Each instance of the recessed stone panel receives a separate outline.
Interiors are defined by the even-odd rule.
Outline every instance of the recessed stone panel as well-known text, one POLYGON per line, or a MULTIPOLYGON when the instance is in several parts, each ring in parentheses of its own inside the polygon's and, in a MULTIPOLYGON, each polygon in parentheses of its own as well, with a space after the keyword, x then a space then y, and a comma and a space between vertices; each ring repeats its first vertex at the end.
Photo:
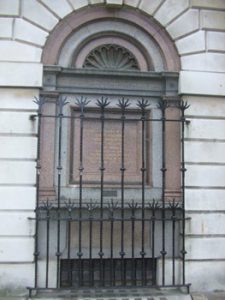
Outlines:
MULTIPOLYGON (((85 120, 83 128, 83 139, 82 143, 83 151, 83 180, 87 183, 99 183, 101 174, 100 170, 101 164, 101 154, 104 150, 104 182, 108 184, 119 184, 121 180, 122 152, 122 127, 119 113, 107 113, 106 117, 111 119, 104 122, 104 147, 101 148, 102 137, 101 134, 101 123, 100 119, 96 120, 85 120)), ((141 166, 141 128, 140 115, 139 120, 131 121, 125 123, 124 136, 124 151, 125 181, 126 183, 141 184, 141 174, 140 170, 141 166)), ((72 182, 79 182, 79 175, 80 147, 81 140, 80 139, 80 120, 79 118, 74 121, 73 128, 72 145, 73 167, 71 176, 72 182)), ((89 113, 85 115, 91 117, 100 118, 99 114, 95 113, 89 113)), ((134 113, 128 117, 138 118, 138 115, 134 113)), ((79 116, 78 112, 74 115, 79 116)), ((145 151, 148 151, 146 147, 145 151)))

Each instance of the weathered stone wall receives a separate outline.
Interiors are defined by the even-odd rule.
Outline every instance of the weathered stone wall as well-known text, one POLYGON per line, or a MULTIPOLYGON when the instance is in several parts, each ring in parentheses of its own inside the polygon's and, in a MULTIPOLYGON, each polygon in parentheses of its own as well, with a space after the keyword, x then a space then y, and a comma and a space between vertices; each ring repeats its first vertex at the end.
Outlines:
POLYGON ((27 219, 34 215, 35 201, 35 182, 36 126, 28 117, 36 108, 32 100, 37 95, 42 85, 42 71, 41 54, 48 35, 60 20, 70 13, 83 7, 103 3, 107 5, 120 7, 124 5, 134 7, 148 14, 162 25, 174 41, 180 55, 181 62, 180 83, 180 93, 191 105, 188 114, 191 123, 186 128, 186 154, 187 168, 186 209, 191 219, 187 224, 187 269, 188 281, 192 282, 193 290, 204 290, 225 289, 224 279, 225 275, 225 223, 224 215, 225 207, 225 105, 224 98, 225 92, 225 0, 75 0, 0 0, 0 144, 0 249, 0 288, 23 287, 33 285, 33 276, 34 228, 32 222, 27 219))

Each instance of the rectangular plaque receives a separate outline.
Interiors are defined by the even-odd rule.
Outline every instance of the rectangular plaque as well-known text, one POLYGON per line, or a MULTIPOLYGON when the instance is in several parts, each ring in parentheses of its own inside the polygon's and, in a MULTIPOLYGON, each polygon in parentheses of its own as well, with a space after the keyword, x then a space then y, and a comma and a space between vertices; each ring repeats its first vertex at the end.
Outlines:
MULTIPOLYGON (((103 150, 104 172, 104 183, 107 184, 118 185, 121 181, 122 142, 122 130, 121 113, 117 112, 107 112, 105 115, 103 145, 102 142, 101 121, 99 112, 90 111, 85 113, 85 118, 83 124, 83 137, 81 142, 80 136, 81 122, 79 116, 79 112, 74 111, 75 118, 72 125, 72 137, 71 156, 72 160, 71 177, 71 183, 78 183, 79 179, 80 153, 82 148, 83 174, 83 182, 92 184, 99 183, 101 179, 101 173, 100 169, 101 165, 101 154, 103 150)), ((141 184, 142 176, 140 169, 141 169, 142 159, 142 123, 140 119, 141 115, 134 111, 130 111, 126 116, 124 132, 124 164, 126 169, 125 173, 125 184, 141 184)), ((145 156, 148 151, 147 140, 148 131, 146 128, 145 133, 145 156)))

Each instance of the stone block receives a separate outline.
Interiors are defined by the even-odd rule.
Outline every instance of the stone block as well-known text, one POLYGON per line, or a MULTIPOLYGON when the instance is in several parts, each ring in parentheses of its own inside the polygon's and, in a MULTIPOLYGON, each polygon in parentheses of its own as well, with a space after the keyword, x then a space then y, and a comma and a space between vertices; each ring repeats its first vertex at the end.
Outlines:
POLYGON ((2 185, 21 185, 35 185, 36 181, 36 163, 31 161, 1 161, 0 170, 0 181, 2 185))
POLYGON ((185 192, 186 194, 186 210, 199 211, 211 211, 209 210, 218 211, 225 210, 225 200, 224 202, 225 196, 225 190, 215 189, 189 189, 187 188, 185 192))
POLYGON ((28 187, 20 186, 0 186, 0 210, 34 210, 35 206, 36 192, 36 188, 34 187, 26 186, 28 187))
POLYGON ((225 33, 223 32, 213 32, 208 31, 207 34, 207 49, 213 51, 225 51, 225 33))
POLYGON ((191 33, 191 32, 196 31, 199 27, 199 14, 198 10, 194 9, 190 9, 192 10, 189 10, 176 19, 168 26, 167 25, 167 30, 171 36, 175 39, 191 33))
POLYGON ((206 29, 221 30, 225 30, 225 12, 223 11, 201 10, 201 25, 202 29, 206 29))
POLYGON ((90 0, 90 4, 94 4, 105 3, 105 0, 90 0))
POLYGON ((37 105, 32 101, 36 98, 33 97, 38 97, 39 93, 39 90, 35 89, 13 88, 4 88, 0 89, 0 109, 13 109, 22 110, 27 109, 36 111, 37 109, 37 105))
POLYGON ((35 222, 34 220, 30 220, 29 218, 33 218, 35 217, 35 213, 31 211, 32 212, 25 212, 13 211, 9 212, 1 211, 0 214, 0 236, 5 237, 16 236, 20 236, 31 237, 34 235, 35 231, 35 222))
POLYGON ((0 136, 0 145, 1 143, 0 152, 0 159, 7 158, 7 159, 11 158, 16 159, 36 159, 37 145, 37 138, 35 137, 24 137, 0 136))
POLYGON ((41 58, 42 49, 41 51, 41 49, 34 46, 24 44, 19 42, 13 41, 7 41, 4 40, 0 41, 0 53, 1 61, 9 61, 14 62, 12 61, 29 62, 39 62, 41 58))
POLYGON ((224 72, 225 62, 225 53, 198 53, 200 54, 187 55, 183 57, 181 57, 181 60, 182 70, 190 70, 214 72, 224 72))
POLYGON ((25 20, 21 19, 17 18, 19 19, 15 19, 14 32, 15 39, 36 44, 40 46, 42 46, 45 44, 47 35, 48 35, 46 31, 45 31, 25 20))
POLYGON ((142 0, 139 6, 139 9, 142 10, 147 13, 151 15, 154 15, 155 12, 159 6, 162 2, 162 0, 155 0, 151 1, 147 0, 142 0))
POLYGON ((191 119, 191 120, 190 124, 186 127, 185 135, 186 133, 186 138, 205 139, 221 139, 221 140, 225 139, 225 120, 221 120, 199 119, 191 119))
POLYGON ((20 1, 18 0, 1 0, 0 3, 0 15, 7 16, 18 16, 19 14, 20 1))
POLYGON ((137 7, 139 3, 139 0, 124 0, 124 5, 132 6, 133 7, 137 7))
POLYGON ((218 259, 223 259, 224 261, 225 255, 224 249, 225 245, 225 238, 223 237, 215 237, 217 236, 209 237, 198 237, 196 236, 192 237, 188 236, 190 237, 186 237, 186 250, 187 252, 186 259, 196 259, 201 260, 205 259, 209 260, 218 259))
POLYGON ((22 16, 27 19, 31 21, 44 29, 48 30, 49 31, 58 23, 58 19, 48 10, 41 4, 36 1, 33 0, 29 1, 23 1, 22 12, 22 16))
POLYGON ((62 18, 66 16, 67 15, 72 12, 72 9, 68 2, 65 0, 53 0, 55 1, 49 0, 41 0, 42 4, 43 3, 52 11, 60 18, 62 18))
POLYGON ((185 142, 185 158, 186 162, 203 163, 225 163, 225 154, 224 156, 225 150, 225 143, 207 142, 198 141, 192 142, 193 141, 189 141, 185 142))
POLYGON ((10 237, 6 238, 6 237, 2 238, 0 237, 1 248, 0 255, 0 262, 5 262, 3 263, 12 262, 18 262, 16 263, 23 262, 32 262, 33 260, 34 246, 34 238, 32 237, 10 237))
MULTIPOLYGON (((197 261, 187 261, 186 264, 186 282, 190 282, 191 284, 191 290, 192 292, 197 291, 203 291, 224 290, 225 267, 225 261, 219 260, 218 261, 214 260, 208 260, 206 261, 201 260, 197 261)), ((217 248, 216 244, 212 241, 214 248, 213 252, 215 252, 215 248, 217 248)), ((217 297, 213 299, 215 299, 220 300, 218 299, 222 300, 224 298, 217 298, 217 297)), ((195 297, 193 300, 197 300, 195 297)), ((209 299, 208 296, 207 299, 209 299)))
POLYGON ((180 55, 184 54, 193 53, 201 51, 205 51, 205 32, 203 31, 199 31, 195 33, 194 33, 183 38, 178 40, 176 43, 177 48, 179 52, 180 55))
POLYGON ((11 135, 12 134, 36 134, 37 130, 37 121, 30 120, 30 113, 28 112, 14 112, 0 111, 0 132, 2 133, 11 135))
POLYGON ((220 188, 225 186, 225 166, 201 165, 186 165, 187 170, 186 175, 186 186, 197 187, 207 187, 220 188))
POLYGON ((189 2, 188 0, 178 0, 180 1, 174 0, 166 0, 156 13, 155 16, 156 20, 158 20, 161 24, 165 26, 178 16, 184 11, 188 8, 189 2))
POLYGON ((184 96, 183 99, 188 102, 190 106, 186 111, 185 115, 188 117, 194 116, 213 117, 218 117, 223 118, 225 114, 225 103, 224 98, 218 97, 197 96, 184 96))
POLYGON ((42 77, 43 73, 42 71, 43 67, 42 64, 35 63, 31 63, 5 62, 0 62, 0 86, 4 86, 5 87, 9 86, 20 87, 41 87, 42 85, 42 77))
POLYGON ((179 86, 179 93, 182 94, 202 95, 206 95, 225 96, 225 74, 220 73, 208 72, 201 72, 185 71, 181 71, 180 73, 179 86))
POLYGON ((224 0, 212 0, 214 1, 208 0, 191 0, 191 5, 192 7, 214 9, 225 9, 225 4, 224 0))
POLYGON ((89 0, 67 0, 70 2, 74 9, 78 9, 82 7, 87 6, 89 4, 88 1, 89 0))
POLYGON ((13 18, 0 18, 0 29, 1 27, 0 36, 2 38, 11 38, 12 36, 12 30, 13 18))
POLYGON ((123 4, 123 0, 106 0, 106 3, 109 7, 110 5, 115 6, 113 5, 117 6, 121 6, 123 4))
POLYGON ((224 214, 219 212, 218 213, 212 212, 214 213, 206 213, 202 212, 196 213, 191 213, 187 212, 186 216, 191 218, 191 220, 188 220, 187 223, 186 230, 186 234, 197 235, 218 235, 216 234, 224 235, 225 221, 224 214))
MULTIPOLYGON (((11 292, 11 294, 15 293, 15 295, 10 299, 15 299, 15 298, 23 300, 22 299, 24 298, 19 296, 19 291, 23 292, 22 296, 27 294, 27 290, 26 287, 29 286, 34 286, 34 263, 32 262, 30 263, 20 263, 22 264, 17 263, 13 264, 14 263, 8 263, 0 264, 0 289, 4 290, 5 289, 7 294, 11 292), (15 297, 16 294, 17 297, 15 297)), ((11 247, 18 249, 15 244, 11 247)), ((11 297, 7 295, 6 298, 10 298, 11 297)))

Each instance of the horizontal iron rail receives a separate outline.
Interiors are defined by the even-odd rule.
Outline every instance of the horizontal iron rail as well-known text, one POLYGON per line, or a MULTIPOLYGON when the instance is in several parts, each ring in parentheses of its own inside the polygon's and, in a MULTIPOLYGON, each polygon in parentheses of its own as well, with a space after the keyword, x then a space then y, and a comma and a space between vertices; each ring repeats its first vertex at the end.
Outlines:
MULTIPOLYGON (((145 118, 144 121, 151 122, 162 122, 162 120, 166 121, 167 122, 190 122, 190 120, 185 119, 185 120, 182 118, 175 119, 165 118, 166 119, 158 118, 145 118)), ((127 118, 128 115, 126 115, 125 122, 139 121, 143 121, 142 117, 138 118, 127 118)), ((101 116, 97 117, 83 116, 82 119, 85 120, 101 120, 101 116)), ((66 116, 65 115, 61 116, 62 119, 80 119, 80 116, 66 116)), ((60 117, 58 115, 44 115, 44 114, 40 116, 43 118, 54 118, 56 119, 60 117)), ((112 118, 104 117, 104 121, 121 121, 121 118, 112 118)), ((34 119, 39 117, 38 114, 32 114, 31 116, 30 114, 30 119, 34 119)))
POLYGON ((109 222, 112 220, 115 221, 115 222, 125 220, 123 221, 129 222, 133 220, 138 221, 176 221, 189 220, 192 218, 188 217, 184 218, 186 219, 180 218, 143 218, 131 218, 133 217, 127 218, 118 218, 114 217, 104 218, 93 218, 89 217, 85 218, 72 218, 68 217, 68 218, 46 217, 42 217, 44 218, 27 218, 30 220, 35 220, 44 221, 49 220, 56 221, 60 220, 63 221, 71 221, 75 222, 84 221, 90 221, 90 220, 94 222, 104 221, 109 222))

